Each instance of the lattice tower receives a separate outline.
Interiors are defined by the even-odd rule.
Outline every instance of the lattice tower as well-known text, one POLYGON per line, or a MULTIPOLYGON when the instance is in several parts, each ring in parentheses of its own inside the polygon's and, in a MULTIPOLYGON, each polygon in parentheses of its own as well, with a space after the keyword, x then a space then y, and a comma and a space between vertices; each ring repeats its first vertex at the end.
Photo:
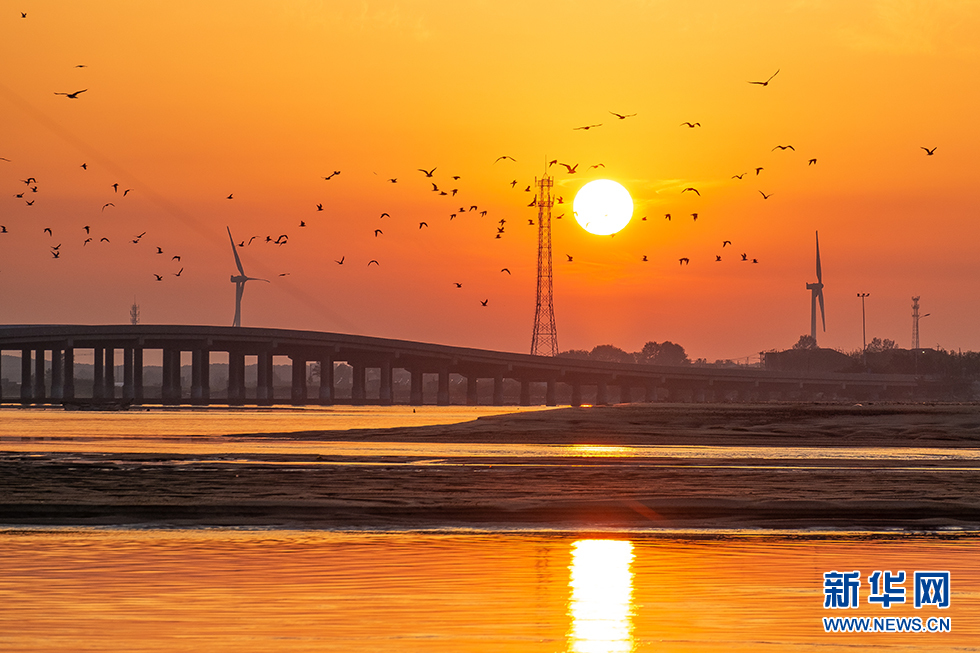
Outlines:
POLYGON ((912 333, 912 349, 917 350, 920 344, 918 323, 920 318, 919 313, 919 302, 920 296, 913 296, 912 299, 913 303, 912 306, 913 310, 912 314, 913 318, 912 333))
POLYGON ((546 175, 540 179, 536 179, 538 216, 538 245, 536 305, 531 350, 531 355, 556 356, 558 352, 558 344, 553 305, 553 288, 551 234, 551 219, 553 178, 546 175))

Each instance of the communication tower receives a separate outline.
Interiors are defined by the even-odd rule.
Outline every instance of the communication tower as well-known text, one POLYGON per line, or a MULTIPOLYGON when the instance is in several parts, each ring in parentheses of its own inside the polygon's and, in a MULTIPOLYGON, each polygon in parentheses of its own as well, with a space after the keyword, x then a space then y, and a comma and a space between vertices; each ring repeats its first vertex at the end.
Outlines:
POLYGON ((546 175, 535 181, 537 187, 538 229, 537 281, 536 304, 531 350, 531 355, 556 356, 558 352, 557 334, 553 306, 551 231, 551 219, 553 178, 546 175))
POLYGON ((130 320, 132 325, 139 325, 139 320, 140 312, 139 307, 134 298, 134 302, 131 307, 130 314, 130 320))
POLYGON ((913 310, 912 315, 913 319, 912 334, 912 350, 918 350, 920 346, 919 333, 919 325, 918 325, 920 317, 925 317, 919 315, 919 302, 920 296, 912 296, 912 308, 913 310))

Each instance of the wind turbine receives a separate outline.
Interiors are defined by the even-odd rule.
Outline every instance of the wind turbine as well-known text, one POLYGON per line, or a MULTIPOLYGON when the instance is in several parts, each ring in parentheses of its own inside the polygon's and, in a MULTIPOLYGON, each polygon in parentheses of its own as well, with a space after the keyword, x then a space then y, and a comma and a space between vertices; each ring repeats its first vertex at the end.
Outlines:
POLYGON ((239 276, 231 276, 230 280, 236 284, 236 309, 232 327, 241 327, 241 304, 245 283, 250 280, 259 280, 268 282, 268 280, 248 277, 245 275, 242 263, 238 254, 237 249, 230 231, 230 228, 226 226, 231 244, 232 249, 237 267, 240 273, 239 276))
POLYGON ((811 336, 816 343, 816 312, 817 302, 819 302, 823 331, 826 331, 823 290, 822 275, 819 250, 819 235, 816 231, 816 269, 817 283, 807 283, 806 288, 811 291, 811 336))

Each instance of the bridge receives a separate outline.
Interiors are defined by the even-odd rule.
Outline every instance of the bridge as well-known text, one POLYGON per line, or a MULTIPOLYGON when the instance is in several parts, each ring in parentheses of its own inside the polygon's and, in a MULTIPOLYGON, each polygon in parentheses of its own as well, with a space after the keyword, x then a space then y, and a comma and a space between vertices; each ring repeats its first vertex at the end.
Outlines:
MULTIPOLYGON (((396 403, 449 405, 454 394, 459 404, 476 405, 482 401, 478 389, 484 386, 483 402, 494 405, 515 404, 573 405, 663 401, 752 401, 804 399, 901 399, 911 397, 917 380, 909 375, 857 374, 798 374, 743 367, 641 365, 531 355, 365 336, 286 329, 169 325, 0 325, 0 354, 20 355, 19 390, 0 392, 1 403, 27 405, 91 405, 129 403, 140 405, 269 405, 281 403, 273 385, 275 360, 286 358, 291 369, 289 390, 284 402, 296 405, 329 405, 338 403, 388 405, 396 403), (91 391, 76 393, 75 362, 79 355, 92 362, 91 391), (346 363, 353 370, 349 397, 339 396, 334 363, 346 363), (159 360, 163 376, 158 390, 144 385, 145 359, 159 360), (227 380, 214 387, 211 370, 217 364, 227 364, 227 380), (408 392, 396 397, 395 374, 410 378, 408 392), (246 368, 249 363, 255 367, 254 385, 246 387, 246 368), (181 376, 182 359, 190 361, 189 385, 181 376), (122 382, 117 382, 118 354, 121 353, 122 382)), ((0 366, 0 378, 9 373, 0 366)))

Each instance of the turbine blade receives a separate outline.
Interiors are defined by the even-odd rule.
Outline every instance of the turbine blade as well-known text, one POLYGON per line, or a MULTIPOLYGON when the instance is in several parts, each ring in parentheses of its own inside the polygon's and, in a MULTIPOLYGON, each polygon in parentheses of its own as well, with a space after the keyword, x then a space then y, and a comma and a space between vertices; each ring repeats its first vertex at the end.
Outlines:
POLYGON ((246 276, 245 275, 242 264, 235 244, 229 227, 226 226, 231 244, 232 250, 235 258, 236 264, 242 276, 246 276))
POLYGON ((822 283, 822 272, 820 259, 819 248, 819 236, 817 231, 816 234, 816 274, 818 283, 822 283))
POLYGON ((824 298, 822 288, 818 292, 817 296, 819 304, 823 328, 824 333, 826 330, 825 314, 824 305, 824 298))

